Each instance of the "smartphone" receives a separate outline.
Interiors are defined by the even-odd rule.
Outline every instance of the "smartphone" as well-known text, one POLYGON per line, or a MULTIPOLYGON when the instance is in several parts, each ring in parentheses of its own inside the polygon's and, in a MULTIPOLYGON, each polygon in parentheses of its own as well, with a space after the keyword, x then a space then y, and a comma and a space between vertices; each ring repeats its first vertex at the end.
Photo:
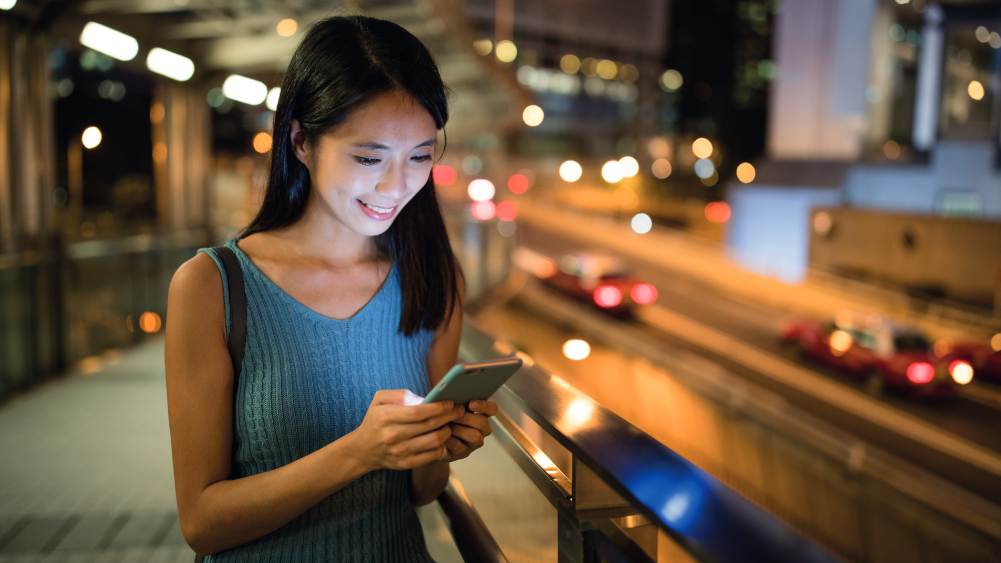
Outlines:
POLYGON ((422 402, 426 403, 451 400, 456 404, 465 404, 471 401, 488 399, 509 378, 521 368, 523 361, 517 357, 511 357, 462 363, 458 363, 451 368, 442 379, 427 395, 422 402))

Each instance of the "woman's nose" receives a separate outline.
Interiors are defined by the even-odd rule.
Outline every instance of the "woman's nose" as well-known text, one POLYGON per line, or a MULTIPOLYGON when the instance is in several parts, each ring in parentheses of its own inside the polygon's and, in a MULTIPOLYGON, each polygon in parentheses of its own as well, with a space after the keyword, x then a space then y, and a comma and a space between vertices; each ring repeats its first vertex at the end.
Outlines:
POLYGON ((406 191, 406 180, 404 166, 397 164, 391 164, 387 168, 385 173, 377 186, 376 191, 395 196, 402 194, 406 191))

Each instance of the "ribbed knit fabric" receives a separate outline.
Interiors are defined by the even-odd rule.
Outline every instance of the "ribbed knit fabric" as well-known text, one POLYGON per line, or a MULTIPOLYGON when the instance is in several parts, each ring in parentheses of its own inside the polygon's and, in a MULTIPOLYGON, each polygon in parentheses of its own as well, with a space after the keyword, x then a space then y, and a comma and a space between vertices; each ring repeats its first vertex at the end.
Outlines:
MULTIPOLYGON (((332 319, 304 305, 273 283, 231 239, 225 244, 234 250, 242 268, 247 300, 247 335, 244 359, 235 394, 233 479, 279 468, 317 450, 355 429, 362 421, 376 390, 405 388, 423 396, 428 390, 426 356, 434 334, 426 329, 408 337, 397 332, 403 302, 397 269, 394 263, 384 283, 366 305, 349 319, 332 319)), ((410 472, 379 470, 351 483, 279 529, 253 542, 206 557, 206 562, 241 561, 298 563, 316 561, 357 562, 431 562, 414 507, 409 503, 410 472)), ((202 248, 216 262, 222 276, 227 312, 229 304, 224 265, 211 249, 202 248)))

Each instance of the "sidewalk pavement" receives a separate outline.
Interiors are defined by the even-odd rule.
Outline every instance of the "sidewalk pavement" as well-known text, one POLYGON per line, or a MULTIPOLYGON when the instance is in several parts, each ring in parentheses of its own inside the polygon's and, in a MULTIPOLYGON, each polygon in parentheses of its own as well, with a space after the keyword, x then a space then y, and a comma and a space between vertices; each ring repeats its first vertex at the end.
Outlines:
MULTIPOLYGON (((178 524, 172 472, 163 366, 163 338, 155 337, 125 352, 113 351, 84 362, 80 370, 41 385, 0 405, 0 563, 84 562, 135 563, 192 562, 195 555, 183 540, 178 524)), ((436 503, 420 511, 431 553, 440 562, 460 561, 436 503)))

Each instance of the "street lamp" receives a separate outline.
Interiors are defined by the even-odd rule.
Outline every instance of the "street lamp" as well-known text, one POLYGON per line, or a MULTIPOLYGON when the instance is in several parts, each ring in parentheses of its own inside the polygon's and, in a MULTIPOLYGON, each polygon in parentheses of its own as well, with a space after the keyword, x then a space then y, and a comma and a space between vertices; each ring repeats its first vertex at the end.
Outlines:
POLYGON ((82 133, 79 138, 72 138, 67 148, 67 164, 69 196, 71 208, 78 218, 82 212, 83 196, 83 149, 93 150, 101 144, 103 137, 101 130, 95 126, 88 126, 82 133))

